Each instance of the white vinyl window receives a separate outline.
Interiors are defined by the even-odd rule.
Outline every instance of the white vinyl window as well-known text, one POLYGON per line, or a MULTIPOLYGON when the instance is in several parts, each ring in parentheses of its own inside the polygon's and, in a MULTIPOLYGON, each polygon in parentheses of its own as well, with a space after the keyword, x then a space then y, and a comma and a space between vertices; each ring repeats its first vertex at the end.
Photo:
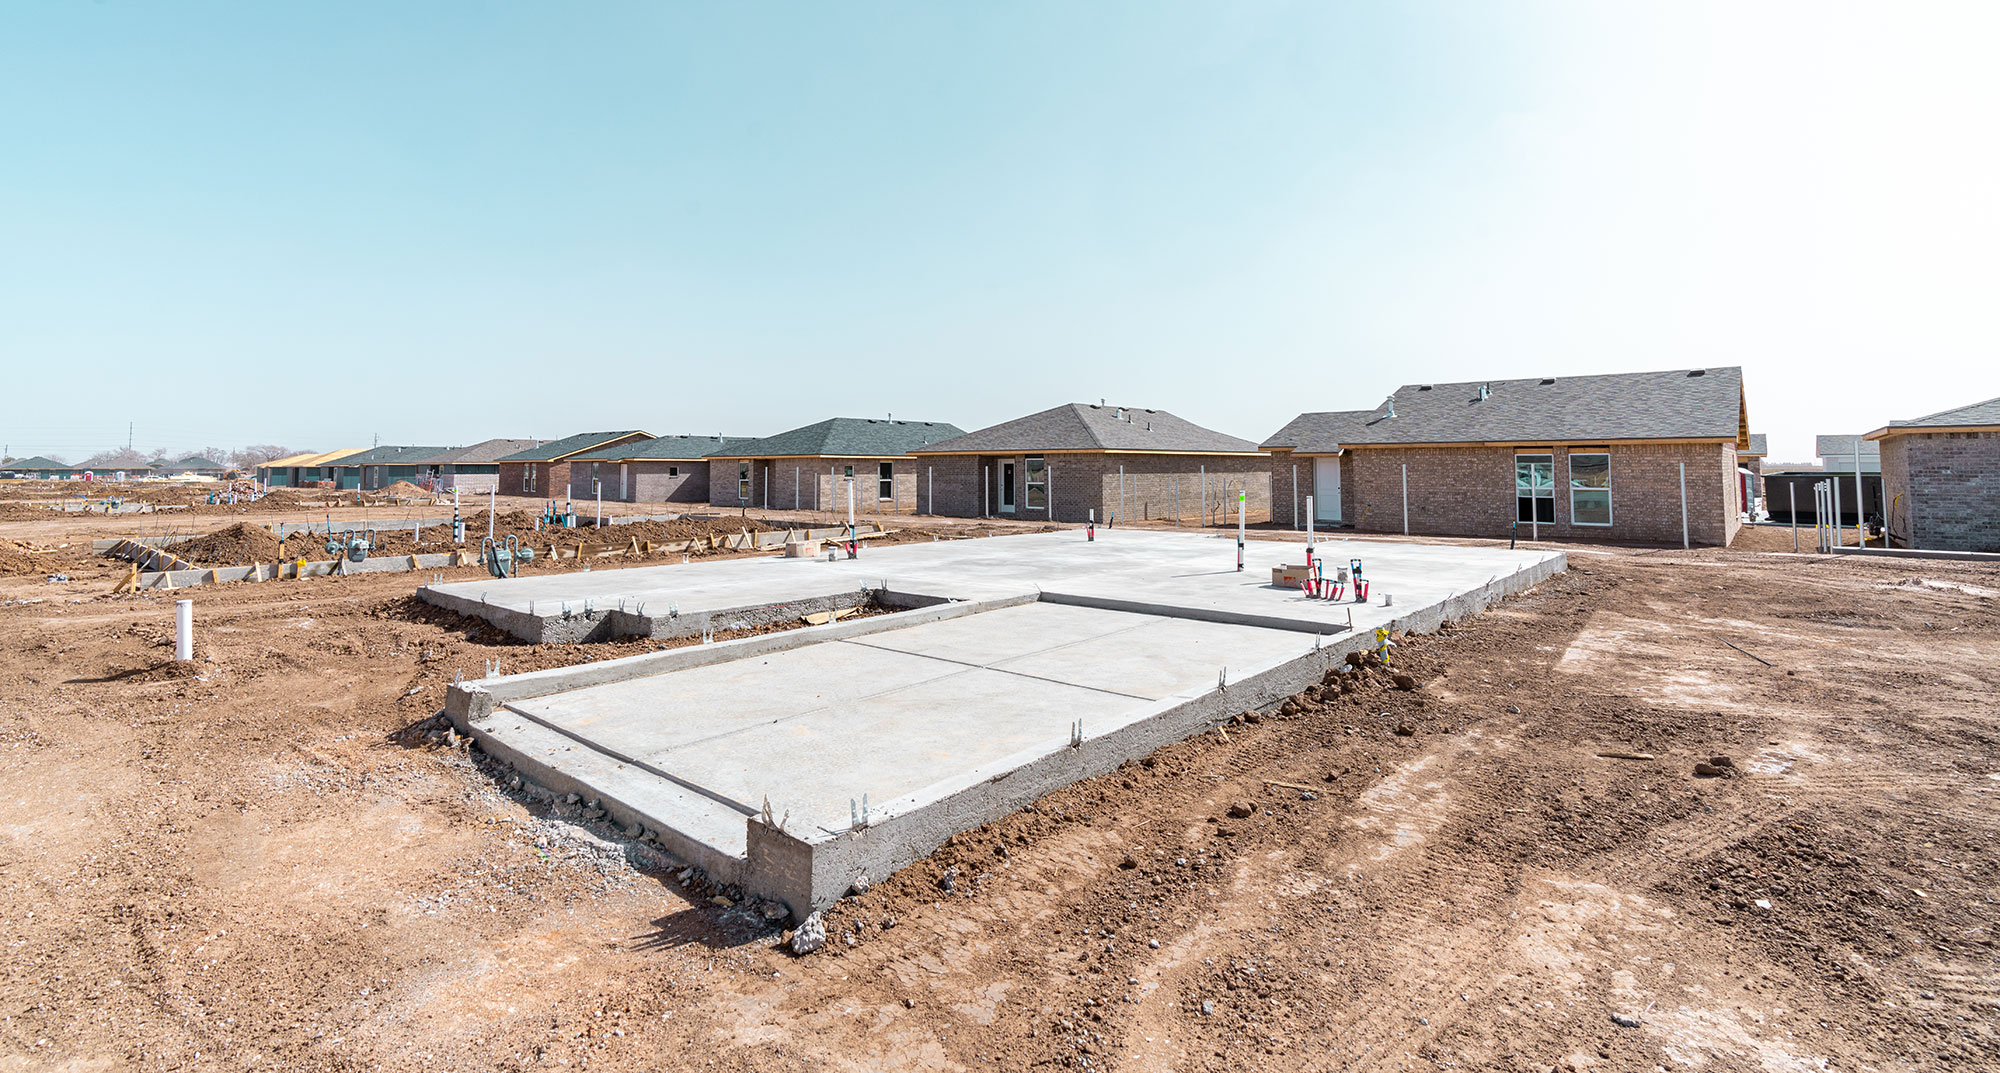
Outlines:
POLYGON ((1554 523, 1553 490, 1553 454, 1516 454, 1516 479, 1517 521, 1524 523, 1554 523))
POLYGON ((1045 457, 1037 455, 1026 456, 1026 508, 1032 510, 1048 508, 1047 491, 1047 470, 1045 457))
POLYGON ((1568 454, 1570 477, 1571 521, 1577 525, 1608 526, 1612 524, 1612 508, 1608 452, 1576 452, 1568 454))
POLYGON ((878 464, 878 499, 885 501, 894 500, 893 467, 893 462, 883 461, 878 464))
POLYGON ((750 471, 750 463, 746 460, 739 463, 739 501, 747 503, 750 497, 751 480, 750 471))

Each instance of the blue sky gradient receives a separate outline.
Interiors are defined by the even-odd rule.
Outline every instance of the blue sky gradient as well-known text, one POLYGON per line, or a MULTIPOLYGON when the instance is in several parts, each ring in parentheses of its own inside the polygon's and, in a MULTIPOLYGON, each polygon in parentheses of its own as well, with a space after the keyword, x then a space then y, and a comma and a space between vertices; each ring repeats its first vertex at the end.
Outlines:
POLYGON ((1807 458, 1813 432, 1852 431, 2000 394, 1999 225, 1990 191, 2000 120, 1994 6, 1205 3, 150 5, 14 4, 0 41, 0 435, 13 453, 85 454, 122 443, 130 420, 140 447, 450 443, 617 427, 760 435, 831 416, 896 415, 976 427, 1073 399, 1160 407, 1258 439, 1302 409, 1370 408, 1398 383, 1743 364, 1753 421, 1783 458, 1807 458))

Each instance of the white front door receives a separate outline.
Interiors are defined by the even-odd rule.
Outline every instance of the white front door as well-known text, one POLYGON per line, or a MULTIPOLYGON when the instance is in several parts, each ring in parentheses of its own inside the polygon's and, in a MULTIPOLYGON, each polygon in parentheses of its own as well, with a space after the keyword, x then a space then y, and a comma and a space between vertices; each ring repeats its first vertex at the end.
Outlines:
POLYGON ((1317 522, 1338 524, 1341 520, 1339 458, 1334 455, 1314 458, 1314 515, 1317 522))

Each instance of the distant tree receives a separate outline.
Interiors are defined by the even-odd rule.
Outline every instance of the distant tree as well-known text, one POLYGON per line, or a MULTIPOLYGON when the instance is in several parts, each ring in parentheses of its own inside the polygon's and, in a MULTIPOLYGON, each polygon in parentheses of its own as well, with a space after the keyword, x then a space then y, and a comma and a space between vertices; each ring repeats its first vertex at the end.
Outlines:
POLYGON ((156 464, 162 462, 171 460, 170 452, 163 448, 156 448, 145 455, 148 464, 156 464))
MULTIPOLYGON (((225 449, 213 446, 207 446, 199 449, 192 454, 226 467, 231 465, 231 452, 225 449)), ((183 455, 179 457, 189 457, 189 455, 183 455)))
POLYGON ((227 458, 220 454, 212 456, 216 461, 225 461, 237 468, 247 470, 269 461, 298 453, 290 448, 276 445, 260 444, 247 446, 234 452, 229 452, 227 458))

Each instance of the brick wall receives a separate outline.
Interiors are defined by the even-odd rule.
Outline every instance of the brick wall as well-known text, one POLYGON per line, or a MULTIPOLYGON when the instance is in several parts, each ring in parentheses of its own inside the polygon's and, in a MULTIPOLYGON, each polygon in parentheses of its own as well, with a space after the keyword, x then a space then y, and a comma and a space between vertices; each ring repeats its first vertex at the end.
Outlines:
MULTIPOLYGON (((922 463, 907 457, 863 459, 751 459, 750 506, 764 508, 820 510, 844 515, 847 508, 847 468, 853 467, 855 485, 855 506, 857 513, 910 514, 918 513, 922 463), (892 464, 892 497, 886 500, 879 497, 879 466, 883 461, 892 464)), ((708 501, 716 506, 738 506, 741 459, 716 459, 709 482, 708 501)))
MULTIPOLYGON (((1341 524, 1351 524, 1356 514, 1354 504, 1349 460, 1352 454, 1321 456, 1296 456, 1288 451, 1280 451, 1272 456, 1270 467, 1271 519, 1277 526, 1304 529, 1305 498, 1315 495, 1316 464, 1331 464, 1339 466, 1341 471, 1341 524)), ((1321 513, 1315 503, 1315 512, 1321 513)))
MULTIPOLYGON (((1687 465, 1688 531, 1692 544, 1727 544, 1739 529, 1741 506, 1733 444, 1612 444, 1608 445, 1613 521, 1609 526, 1571 524, 1567 447, 1520 452, 1553 455, 1555 479, 1554 522, 1538 525, 1540 538, 1678 544, 1681 539, 1680 463, 1687 465)), ((1403 472, 1408 467, 1409 532, 1413 534, 1508 537, 1516 519, 1514 448, 1502 447, 1355 448, 1343 457, 1343 496, 1346 519, 1360 530, 1395 533, 1403 530, 1403 472)), ((1523 522, 1520 535, 1527 536, 1531 528, 1523 522)))
POLYGON ((1206 500, 1211 518, 1219 523, 1225 511, 1233 523, 1236 490, 1247 491, 1247 520, 1260 524, 1269 519, 1271 483, 1268 459, 1258 456, 1119 454, 1053 454, 1045 456, 1049 470, 1048 507, 1029 507, 1026 454, 1006 456, 966 455, 934 456, 923 461, 936 472, 936 513, 953 516, 1001 516, 999 487, 1005 462, 1015 464, 1015 519, 1083 523, 1095 512, 1097 522, 1107 522, 1123 508, 1124 516, 1133 521, 1179 517, 1191 526, 1199 519, 1204 499, 1203 468, 1206 472, 1206 500))
POLYGON ((513 462, 499 464, 499 495, 534 496, 546 499, 560 497, 567 490, 570 477, 569 463, 552 463, 548 462, 530 463, 513 462), (536 469, 536 477, 533 488, 528 485, 527 472, 532 464, 536 469))
POLYGON ((1900 544, 1921 549, 2000 552, 2000 433, 1932 432, 1889 436, 1882 441, 1881 463, 1885 492, 1893 504, 1889 517, 1890 530, 1900 544))
MULTIPOLYGON (((625 500, 636 502, 667 502, 705 504, 709 501, 709 466, 705 460, 658 460, 623 463, 627 468, 625 500)), ((607 467, 605 483, 608 493, 616 491, 618 484, 617 463, 607 467)))

